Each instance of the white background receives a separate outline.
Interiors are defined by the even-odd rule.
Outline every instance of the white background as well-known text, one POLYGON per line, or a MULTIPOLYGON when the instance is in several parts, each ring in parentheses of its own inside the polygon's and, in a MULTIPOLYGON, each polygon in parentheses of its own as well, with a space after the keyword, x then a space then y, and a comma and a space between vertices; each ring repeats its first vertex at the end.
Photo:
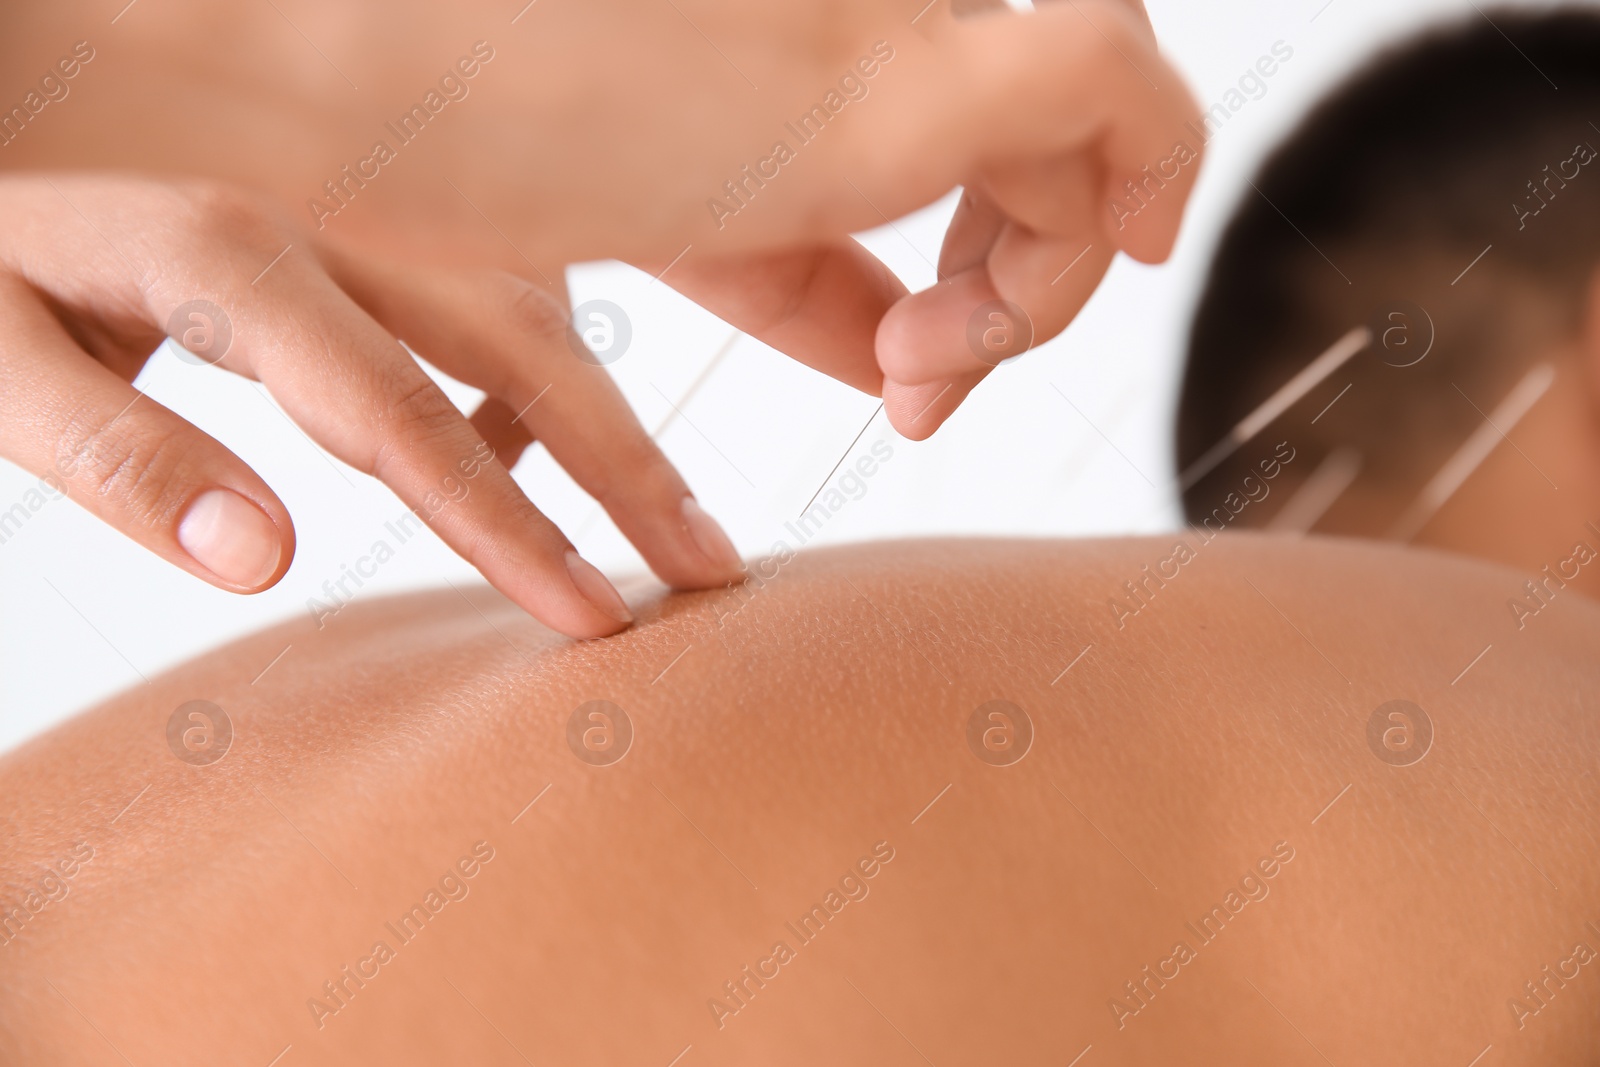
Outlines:
MULTIPOLYGON (((1187 318, 1215 237, 1261 156, 1327 87, 1384 42, 1440 15, 1482 17, 1464 0, 1148 0, 1163 45, 1208 108, 1281 39, 1295 55, 1215 137, 1177 252, 1169 263, 1152 269, 1121 260, 1081 317, 1063 336, 993 375, 933 440, 919 445, 900 440, 878 415, 851 455, 887 439, 895 452, 861 497, 833 518, 814 543, 933 534, 1066 535, 1155 532, 1177 524, 1168 430, 1187 318)), ((137 381, 148 393, 229 445, 274 487, 295 517, 299 547, 292 569, 275 589, 248 599, 215 590, 139 549, 68 502, 51 502, 0 549, 0 750, 77 710, 230 638, 306 610, 307 598, 369 547, 404 507, 384 489, 317 451, 254 385, 220 371, 184 363, 164 349, 137 381)), ((662 435, 661 444, 746 555, 764 554, 815 492, 878 404, 741 336, 662 435)), ((629 310, 634 344, 612 369, 647 427, 659 426, 690 386, 734 332, 725 324, 628 267, 593 264, 571 271, 574 301, 604 297, 629 310)), ((588 557, 617 578, 643 568, 638 556, 590 501, 536 447, 515 469, 517 479, 588 557)), ((949 199, 863 238, 914 289, 933 283, 940 238, 954 200, 949 199)), ((474 580, 471 570, 426 533, 406 543, 360 595, 474 580)), ((20 500, 37 479, 0 462, 0 512, 20 500)))

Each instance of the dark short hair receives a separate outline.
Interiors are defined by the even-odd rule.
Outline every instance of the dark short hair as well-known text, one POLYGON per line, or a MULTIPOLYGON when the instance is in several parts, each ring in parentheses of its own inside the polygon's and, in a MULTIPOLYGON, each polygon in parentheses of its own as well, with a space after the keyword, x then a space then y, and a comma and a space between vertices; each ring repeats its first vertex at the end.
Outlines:
POLYGON ((1289 436, 1305 471, 1342 444, 1358 443, 1365 456, 1363 475, 1392 487, 1419 486, 1481 421, 1472 402, 1487 410, 1521 373, 1518 360, 1540 344, 1575 332, 1594 265, 1600 261, 1600 161, 1574 166, 1582 145, 1600 149, 1600 10, 1565 8, 1538 11, 1492 9, 1410 39, 1380 54, 1321 102, 1263 164, 1222 235, 1193 320, 1177 419, 1178 469, 1187 468, 1308 363, 1353 328, 1381 324, 1392 307, 1420 306, 1415 341, 1431 320, 1435 346, 1424 361, 1405 368, 1386 358, 1381 340, 1303 399, 1276 427, 1185 492, 1184 509, 1194 522, 1248 469, 1260 449, 1289 436), (1314 426, 1310 420, 1349 383, 1351 393, 1314 426))

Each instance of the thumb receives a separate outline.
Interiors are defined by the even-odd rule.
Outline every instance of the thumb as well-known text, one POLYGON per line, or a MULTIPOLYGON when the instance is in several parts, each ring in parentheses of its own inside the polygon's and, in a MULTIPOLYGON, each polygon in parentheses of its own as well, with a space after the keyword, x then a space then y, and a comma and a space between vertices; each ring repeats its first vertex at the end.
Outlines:
POLYGON ((254 472, 222 444, 134 388, 85 353, 34 296, 10 293, 4 301, 9 327, 0 339, 0 376, 9 386, 0 392, 0 453, 37 475, 53 494, 64 494, 136 542, 209 583, 234 592, 255 593, 273 585, 287 569, 294 553, 294 534, 287 510, 254 472))

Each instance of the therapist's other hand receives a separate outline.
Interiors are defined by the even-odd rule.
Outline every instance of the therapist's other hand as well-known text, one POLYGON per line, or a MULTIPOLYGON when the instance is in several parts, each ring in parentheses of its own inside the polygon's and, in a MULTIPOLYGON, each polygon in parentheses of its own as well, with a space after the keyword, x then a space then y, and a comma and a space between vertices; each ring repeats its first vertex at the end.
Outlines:
MULTIPOLYGON (((1026 17, 987 3, 972 18, 932 18, 937 42, 961 58, 953 83, 969 95, 963 106, 944 104, 937 110, 955 116, 942 142, 904 155, 937 173, 957 173, 964 188, 936 266, 937 284, 913 294, 854 241, 847 239, 752 255, 688 257, 668 276, 680 291, 771 345, 861 390, 882 395, 890 423, 912 440, 929 437, 998 364, 1062 333, 1094 293, 1119 250, 1146 263, 1168 256, 1200 165, 1199 113, 1181 81, 1159 54, 1142 3, 1041 0, 1026 17)), ((877 222, 886 223, 903 203, 888 192, 877 222)), ((841 171, 853 194, 865 202, 869 194, 841 171)), ((899 181, 915 186, 921 179, 907 173, 899 181)))
MULTIPOLYGON (((60 103, 51 103, 3 151, 15 165, 137 165, 235 179, 270 192, 318 232, 391 249, 408 259, 496 266, 555 289, 565 263, 611 257, 640 265, 746 331, 885 400, 893 424, 913 437, 929 434, 1007 350, 973 346, 971 336, 999 338, 984 305, 1003 299, 1023 311, 1010 336, 1042 341, 1061 331, 1091 294, 1117 250, 1148 262, 1167 255, 1199 164, 1173 161, 1180 140, 1197 153, 1196 108, 1132 0, 1039 0, 1033 12, 989 11, 958 19, 949 0, 790 0, 594 0, 567 4, 405 0, 278 6, 170 0, 129 10, 60 103), (968 192, 940 255, 940 284, 909 297, 847 238, 935 201, 959 185, 968 192)), ((76 11, 28 8, 27 24, 0 36, 0 65, 32 70, 80 32, 76 11)))
POLYGON ((626 627, 631 615, 612 586, 527 499, 501 460, 534 436, 601 503, 662 579, 683 589, 720 585, 741 575, 737 553, 638 423, 607 373, 574 351, 563 304, 524 281, 497 271, 425 272, 310 240, 274 208, 223 185, 69 173, 0 178, 0 382, 0 452, 153 552, 213 585, 243 594, 264 590, 284 576, 295 550, 291 516, 262 479, 224 445, 130 385, 151 352, 169 335, 191 362, 210 363, 261 382, 303 432, 342 461, 381 480, 447 543, 508 597, 551 627, 573 637, 600 637, 626 627), (395 337, 400 336, 455 377, 486 390, 490 398, 472 422, 454 407, 395 337))

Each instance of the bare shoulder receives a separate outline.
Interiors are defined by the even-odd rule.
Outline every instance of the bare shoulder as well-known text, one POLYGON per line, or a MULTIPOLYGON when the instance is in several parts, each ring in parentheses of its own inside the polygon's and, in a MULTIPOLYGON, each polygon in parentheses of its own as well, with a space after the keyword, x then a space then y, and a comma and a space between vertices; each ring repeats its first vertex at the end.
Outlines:
POLYGON ((1447 1047, 1465 1063, 1488 1043, 1549 1061, 1596 1038, 1600 984, 1537 999, 1523 985, 1596 943, 1581 904, 1600 891, 1600 608, 1551 582, 1445 556, 1359 543, 1223 538, 1079 542, 916 541, 817 551, 751 563, 751 582, 693 596, 634 591, 641 623, 608 641, 575 644, 552 635, 486 590, 455 589, 353 605, 324 627, 290 623, 215 651, 0 758, 0 988, 25 1009, 0 1015, 0 1049, 24 1062, 96 1063, 111 1039, 134 1062, 206 1063, 224 1051, 266 1063, 287 1044, 299 1062, 519 1062, 506 1039, 550 1062, 669 1061, 687 1043, 704 1062, 880 1062, 905 1052, 884 1014, 942 1063, 1067 1058, 1091 1041, 1101 1062, 1148 1062, 1223 1032, 1237 1062, 1291 1061, 1305 1046, 1284 1016, 1337 1062, 1404 1062, 1447 1047), (818 900, 853 900, 825 941, 785 931, 818 900), (1205 948, 1191 928, 1221 900, 1228 947, 1205 948), (1495 914, 1493 936, 1462 937, 1495 914), (139 980, 107 959, 142 961, 139 980))
POLYGON ((355 604, 323 626, 296 620, 220 648, 92 710, 0 759, 0 824, 18 862, 58 852, 64 839, 117 823, 117 834, 166 829, 158 822, 119 817, 133 794, 144 812, 189 804, 195 789, 257 791, 271 780, 339 790, 353 762, 410 760, 431 774, 483 743, 535 760, 564 751, 573 709, 596 700, 620 710, 642 743, 656 737, 694 745, 731 744, 723 719, 759 706, 764 730, 786 721, 858 730, 872 716, 889 742, 914 749, 951 743, 974 707, 1002 698, 1045 725, 1064 708, 1080 723, 1111 716, 1125 729, 1225 731, 1288 706, 1358 719, 1392 699, 1417 705, 1441 731, 1469 722, 1475 731, 1454 743, 1498 745, 1498 728, 1524 730, 1522 744, 1597 740, 1586 697, 1600 682, 1600 606, 1547 580, 1532 593, 1525 576, 1461 557, 1336 539, 1289 540, 1244 534, 1202 543, 1192 536, 1094 541, 930 540, 866 544, 753 560, 745 586, 683 595, 638 582, 628 591, 641 623, 605 642, 572 642, 548 631, 488 588, 438 590, 355 604))

